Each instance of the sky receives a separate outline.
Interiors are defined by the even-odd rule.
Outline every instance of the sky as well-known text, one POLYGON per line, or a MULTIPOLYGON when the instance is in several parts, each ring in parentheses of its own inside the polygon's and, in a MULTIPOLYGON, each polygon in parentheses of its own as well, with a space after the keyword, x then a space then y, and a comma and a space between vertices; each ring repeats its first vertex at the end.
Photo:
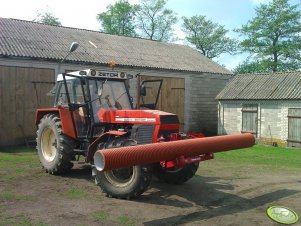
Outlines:
MULTIPOLYGON (((101 27, 99 22, 96 19, 96 15, 107 10, 106 9, 107 5, 113 4, 118 0, 87 0, 83 1, 65 0, 28 0, 24 1, 20 0, 1 0, 0 17, 27 20, 32 20, 36 18, 37 12, 46 9, 56 17, 58 17, 63 26, 87 29, 99 31, 101 27)), ((255 7, 262 3, 266 3, 271 0, 184 0, 168 0, 167 7, 177 13, 178 17, 190 17, 196 15, 203 15, 215 22, 225 26, 227 30, 232 30, 235 28, 239 28, 255 16, 255 7)), ((228 69, 232 69, 245 59, 246 55, 233 55, 225 54, 214 60, 221 64, 225 65, 228 69)), ((179 39, 176 43, 185 44, 184 36, 186 35, 182 32, 181 25, 181 19, 176 26, 175 32, 179 39)), ((301 0, 288 0, 292 4, 296 4, 301 3, 301 0)), ((128 0, 132 4, 139 3, 139 0, 128 0)), ((235 32, 230 32, 229 36, 235 36, 235 32)))

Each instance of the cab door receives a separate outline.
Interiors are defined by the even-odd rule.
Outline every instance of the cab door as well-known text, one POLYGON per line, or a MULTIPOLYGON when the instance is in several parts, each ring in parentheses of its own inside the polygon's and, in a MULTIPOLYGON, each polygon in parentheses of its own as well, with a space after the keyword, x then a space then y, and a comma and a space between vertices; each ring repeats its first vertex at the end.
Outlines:
POLYGON ((78 138, 83 138, 87 137, 89 121, 89 118, 87 114, 87 107, 85 104, 84 87, 80 78, 71 77, 67 75, 65 75, 64 81, 58 83, 58 90, 57 95, 55 99, 55 105, 58 106, 68 107, 75 130, 78 138))
POLYGON ((157 106, 162 85, 163 80, 162 79, 158 79, 156 80, 143 80, 141 83, 138 98, 138 108, 145 108, 155 110, 157 106))

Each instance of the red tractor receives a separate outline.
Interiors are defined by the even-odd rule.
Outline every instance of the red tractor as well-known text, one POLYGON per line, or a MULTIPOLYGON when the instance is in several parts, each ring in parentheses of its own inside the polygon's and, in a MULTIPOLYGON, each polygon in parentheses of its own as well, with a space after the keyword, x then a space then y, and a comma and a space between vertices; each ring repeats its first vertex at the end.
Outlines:
MULTIPOLYGON (((200 161, 214 158, 212 152, 190 157, 182 155, 175 159, 163 159, 157 162, 143 165, 138 165, 102 171, 98 170, 94 164, 94 156, 97 151, 131 146, 187 139, 201 135, 188 135, 179 133, 179 121, 177 115, 156 110, 134 110, 127 86, 127 80, 134 77, 125 73, 99 71, 93 70, 84 70, 59 75, 53 91, 55 104, 53 108, 38 109, 36 114, 37 134, 37 149, 41 164, 49 174, 64 174, 73 167, 73 161, 78 160, 80 156, 84 156, 86 162, 91 164, 93 176, 97 185, 110 197, 129 199, 140 196, 148 187, 153 175, 167 183, 176 184, 184 183, 196 173, 200 161)), ((157 95, 155 102, 150 104, 141 104, 145 107, 156 108, 157 95)), ((146 95, 145 88, 142 84, 141 91, 142 96, 146 95)), ((161 87, 162 81, 157 81, 161 87)))

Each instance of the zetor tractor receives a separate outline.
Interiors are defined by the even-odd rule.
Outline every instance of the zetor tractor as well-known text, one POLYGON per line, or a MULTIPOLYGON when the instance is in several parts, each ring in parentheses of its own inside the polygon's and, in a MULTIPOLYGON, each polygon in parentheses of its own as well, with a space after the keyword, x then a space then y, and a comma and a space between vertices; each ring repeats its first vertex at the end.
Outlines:
MULTIPOLYGON (((102 150, 117 150, 130 146, 157 145, 152 143, 177 142, 181 140, 199 137, 200 135, 188 135, 179 133, 179 121, 177 115, 156 110, 133 110, 133 105, 128 91, 127 80, 133 76, 124 73, 89 70, 65 73, 58 75, 56 84, 52 91, 54 95, 55 108, 37 109, 36 119, 37 129, 37 149, 41 164, 49 174, 64 174, 73 167, 73 161, 79 160, 79 156, 84 156, 86 162, 92 165, 92 175, 95 179, 96 184, 110 197, 129 199, 140 196, 148 187, 151 181, 152 175, 168 183, 179 184, 186 182, 196 173, 200 161, 212 159, 214 150, 194 156, 185 156, 185 153, 172 159, 161 159, 156 162, 150 160, 147 164, 125 165, 120 168, 113 168, 104 171, 93 162, 98 159, 102 150)), ((141 90, 141 95, 146 95, 145 88, 141 90)), ((154 108, 156 104, 148 106, 154 108)), ((127 162, 126 156, 122 159, 127 162)), ((201 138, 205 140, 211 138, 201 138)))

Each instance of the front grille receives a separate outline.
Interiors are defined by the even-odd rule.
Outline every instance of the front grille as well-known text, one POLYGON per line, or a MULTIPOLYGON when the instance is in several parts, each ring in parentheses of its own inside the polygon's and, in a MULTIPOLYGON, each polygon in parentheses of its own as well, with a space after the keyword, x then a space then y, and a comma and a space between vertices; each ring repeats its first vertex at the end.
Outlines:
POLYGON ((138 144, 145 144, 152 143, 153 141, 153 137, 155 125, 134 125, 132 128, 131 138, 137 141, 138 144))

